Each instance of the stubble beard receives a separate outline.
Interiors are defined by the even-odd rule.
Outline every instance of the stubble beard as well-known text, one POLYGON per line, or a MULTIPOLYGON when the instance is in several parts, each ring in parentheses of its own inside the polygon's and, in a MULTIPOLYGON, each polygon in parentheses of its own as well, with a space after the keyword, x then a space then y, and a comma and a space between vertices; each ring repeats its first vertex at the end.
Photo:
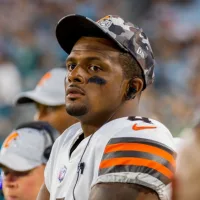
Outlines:
POLYGON ((88 108, 84 105, 77 105, 79 106, 71 105, 66 105, 66 110, 69 115, 76 117, 85 115, 88 111, 88 108))

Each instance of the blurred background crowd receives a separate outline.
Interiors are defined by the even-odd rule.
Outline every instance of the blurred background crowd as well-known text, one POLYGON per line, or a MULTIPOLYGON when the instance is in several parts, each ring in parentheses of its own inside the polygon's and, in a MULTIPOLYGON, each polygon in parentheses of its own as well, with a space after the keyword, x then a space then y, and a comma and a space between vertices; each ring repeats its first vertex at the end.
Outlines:
POLYGON ((140 108, 143 115, 159 120, 167 126, 174 136, 178 135, 181 131, 190 126, 196 120, 198 120, 198 114, 200 107, 199 97, 200 83, 198 76, 200 69, 200 25, 199 21, 200 17, 200 0, 122 0, 31 0, 0 0, 0 140, 3 140, 8 133, 18 124, 22 122, 31 120, 34 112, 34 107, 29 105, 16 107, 13 104, 13 99, 19 92, 32 89, 44 73, 52 68, 64 65, 67 56, 57 43, 55 36, 55 27, 59 19, 64 16, 73 13, 84 15, 96 20, 108 14, 116 14, 142 27, 150 39, 155 56, 156 62, 155 71, 156 75, 154 84, 144 91, 140 108))

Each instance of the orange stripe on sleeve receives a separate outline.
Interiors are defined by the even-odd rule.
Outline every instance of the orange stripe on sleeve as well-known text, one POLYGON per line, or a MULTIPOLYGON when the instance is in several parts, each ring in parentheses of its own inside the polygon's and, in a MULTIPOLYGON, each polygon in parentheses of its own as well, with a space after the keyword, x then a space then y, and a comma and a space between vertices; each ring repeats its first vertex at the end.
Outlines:
POLYGON ((173 177, 173 173, 167 168, 161 164, 156 162, 157 161, 151 160, 140 158, 111 158, 113 159, 103 160, 100 164, 100 169, 114 167, 112 166, 123 165, 128 165, 143 166, 151 168, 156 170, 162 174, 170 179, 173 177))
POLYGON ((157 147, 151 146, 151 145, 136 143, 120 143, 118 144, 113 144, 107 145, 105 149, 104 154, 110 153, 118 151, 137 151, 144 152, 156 155, 161 157, 165 159, 174 167, 175 167, 175 160, 173 156, 174 155, 172 155, 166 151, 157 147))

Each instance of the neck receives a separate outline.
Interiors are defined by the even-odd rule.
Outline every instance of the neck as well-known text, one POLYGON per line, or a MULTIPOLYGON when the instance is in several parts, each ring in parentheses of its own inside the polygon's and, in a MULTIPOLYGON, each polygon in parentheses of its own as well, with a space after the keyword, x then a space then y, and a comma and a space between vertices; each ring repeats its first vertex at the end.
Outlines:
POLYGON ((114 111, 109 114, 106 115, 106 117, 100 116, 99 115, 97 116, 92 117, 92 120, 88 122, 81 121, 82 130, 83 130, 85 138, 86 137, 87 137, 94 133, 105 124, 115 119, 121 118, 124 117, 133 116, 137 116, 139 112, 138 111, 138 104, 134 103, 136 102, 133 103, 133 100, 130 100, 125 102, 114 111))

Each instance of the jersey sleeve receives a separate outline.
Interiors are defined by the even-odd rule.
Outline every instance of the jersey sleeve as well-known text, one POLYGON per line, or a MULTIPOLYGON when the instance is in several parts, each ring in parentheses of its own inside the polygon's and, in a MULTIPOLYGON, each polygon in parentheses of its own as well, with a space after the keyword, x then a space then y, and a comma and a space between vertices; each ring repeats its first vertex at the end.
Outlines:
POLYGON ((163 125, 156 121, 147 121, 139 120, 137 121, 131 120, 128 124, 112 137, 106 145, 104 151, 99 167, 99 175, 95 183, 111 183, 115 182, 124 183, 132 183, 142 185, 149 188, 155 190, 158 194, 161 200, 165 200, 169 199, 166 188, 170 186, 169 185, 173 176, 175 169, 175 150, 172 136, 168 129, 163 125))

